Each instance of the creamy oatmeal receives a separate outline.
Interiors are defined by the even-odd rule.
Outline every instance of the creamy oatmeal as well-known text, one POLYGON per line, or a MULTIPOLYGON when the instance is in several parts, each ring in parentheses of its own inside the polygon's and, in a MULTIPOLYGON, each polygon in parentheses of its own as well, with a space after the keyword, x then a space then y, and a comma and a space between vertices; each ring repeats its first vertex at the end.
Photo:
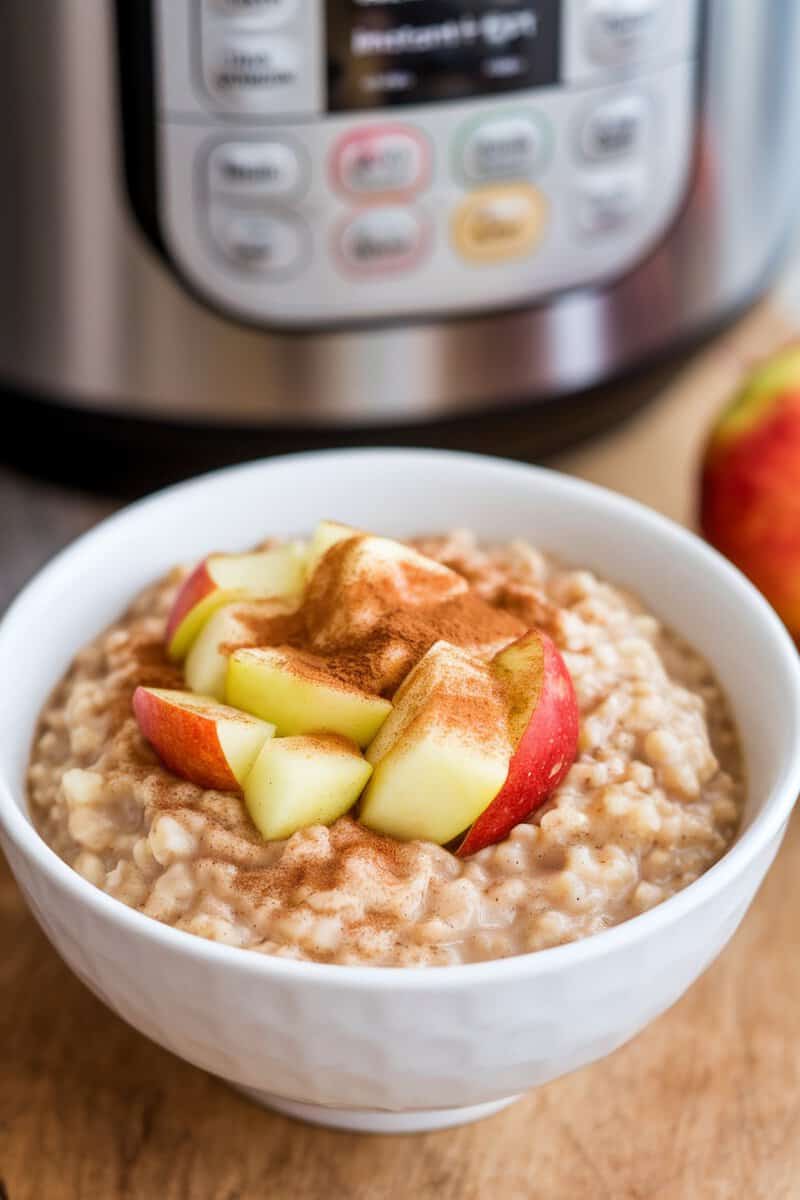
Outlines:
POLYGON ((183 575, 181 570, 144 591, 116 624, 80 652, 43 712, 29 767, 29 800, 36 827, 58 854, 93 884, 153 918, 203 937, 268 954, 340 963, 404 965, 448 964, 504 957, 576 940, 641 913, 693 882, 723 854, 736 833, 743 802, 743 772, 737 738, 724 697, 703 659, 629 595, 586 570, 569 568, 523 543, 484 550, 467 532, 416 541, 416 547, 464 576, 474 591, 498 610, 499 634, 538 625, 559 647, 574 684, 580 711, 578 756, 550 800, 500 842, 464 859, 429 841, 404 842, 370 832, 351 815, 300 830, 284 841, 264 842, 236 792, 202 789, 166 771, 140 733, 130 707, 134 687, 182 688, 183 672, 168 660, 163 647, 166 618, 183 575))

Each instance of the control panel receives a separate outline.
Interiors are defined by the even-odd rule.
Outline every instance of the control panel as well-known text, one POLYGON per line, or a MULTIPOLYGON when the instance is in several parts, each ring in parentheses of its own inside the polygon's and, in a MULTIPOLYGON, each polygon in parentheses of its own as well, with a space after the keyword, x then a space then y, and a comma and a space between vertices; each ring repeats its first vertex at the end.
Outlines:
POLYGON ((697 67, 701 0, 154 0, 159 213, 164 240, 180 271, 204 297, 229 313, 263 325, 288 328, 392 318, 466 314, 535 302, 558 290, 601 283, 628 271, 658 242, 679 211, 687 186, 695 140, 697 67))

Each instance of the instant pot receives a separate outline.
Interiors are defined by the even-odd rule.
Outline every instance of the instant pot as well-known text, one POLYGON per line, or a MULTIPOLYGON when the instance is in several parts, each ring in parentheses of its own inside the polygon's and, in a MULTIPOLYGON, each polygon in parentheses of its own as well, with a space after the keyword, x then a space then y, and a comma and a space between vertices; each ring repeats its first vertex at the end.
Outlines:
POLYGON ((208 424, 326 427, 417 422, 533 401, 567 413, 572 395, 663 356, 741 307, 762 289, 796 210, 800 117, 800 5, 788 0, 176 0, 3 0, 0 102, 7 119, 0 141, 0 384, 16 393, 87 411, 208 424))

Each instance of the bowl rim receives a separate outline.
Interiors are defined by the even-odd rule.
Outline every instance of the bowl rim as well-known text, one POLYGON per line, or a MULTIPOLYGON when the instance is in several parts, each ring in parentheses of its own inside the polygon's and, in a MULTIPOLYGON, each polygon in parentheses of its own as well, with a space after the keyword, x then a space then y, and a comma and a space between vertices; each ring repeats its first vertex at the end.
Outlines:
MULTIPOLYGON (((530 978, 586 963, 644 940, 663 927, 675 923, 732 884, 783 829, 800 791, 800 739, 754 821, 715 864, 681 891, 652 908, 607 929, 563 945, 480 962, 421 967, 323 963, 285 958, 211 941, 160 922, 124 904, 87 881, 52 850, 14 800, 16 782, 0 772, 0 829, 31 866, 99 917, 170 950, 261 977, 313 982, 329 988, 404 989, 456 986, 530 978)), ((786 667, 789 687, 784 719, 800 728, 800 654, 775 611, 740 571, 693 532, 638 501, 601 486, 552 469, 489 455, 414 447, 342 447, 261 458, 201 474, 145 496, 104 519, 59 551, 21 588, 0 620, 0 658, 13 641, 15 622, 32 598, 49 589, 93 543, 111 536, 117 528, 179 494, 188 497, 234 475, 258 475, 276 465, 312 464, 319 459, 375 458, 376 468, 385 457, 424 460, 428 469, 438 460, 461 461, 491 474, 543 479, 573 497, 603 505, 611 514, 622 513, 647 527, 654 537, 681 545, 715 572, 721 585, 726 585, 772 641, 774 651, 786 667)))

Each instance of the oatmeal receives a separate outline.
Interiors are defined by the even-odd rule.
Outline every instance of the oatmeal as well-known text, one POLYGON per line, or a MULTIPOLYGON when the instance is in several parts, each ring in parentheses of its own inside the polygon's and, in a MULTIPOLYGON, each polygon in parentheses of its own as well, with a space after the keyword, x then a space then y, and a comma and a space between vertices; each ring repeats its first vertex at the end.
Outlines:
MULTIPOLYGON (((326 825, 312 824, 281 840, 264 840, 237 790, 200 787, 166 770, 139 730, 131 708, 134 689, 184 689, 184 672, 164 652, 165 625, 184 574, 179 571, 145 590, 116 624, 81 651, 44 709, 28 768, 30 809, 39 832, 61 857, 98 888, 155 919, 203 937, 268 954, 327 962, 387 965, 451 964, 509 956, 573 941, 640 914, 693 882, 722 855, 736 834, 743 802, 743 771, 737 739, 724 696, 702 658, 625 592, 585 570, 565 566, 523 543, 485 549, 461 532, 412 543, 464 581, 453 590, 471 605, 484 600, 495 614, 478 637, 475 620, 460 620, 465 608, 451 604, 445 639, 476 652, 505 645, 531 627, 543 630, 557 647, 573 683, 579 711, 577 756, 548 800, 500 841, 464 858, 433 842, 383 836, 360 823, 357 808, 326 825)), ((414 621, 394 619, 367 631, 371 691, 391 698, 400 680, 429 647, 414 621)), ((225 652, 270 642, 271 622, 280 624, 280 642, 291 641, 292 618, 240 605, 225 652)), ((341 612, 330 605, 317 621, 322 649, 335 648, 341 612)))

